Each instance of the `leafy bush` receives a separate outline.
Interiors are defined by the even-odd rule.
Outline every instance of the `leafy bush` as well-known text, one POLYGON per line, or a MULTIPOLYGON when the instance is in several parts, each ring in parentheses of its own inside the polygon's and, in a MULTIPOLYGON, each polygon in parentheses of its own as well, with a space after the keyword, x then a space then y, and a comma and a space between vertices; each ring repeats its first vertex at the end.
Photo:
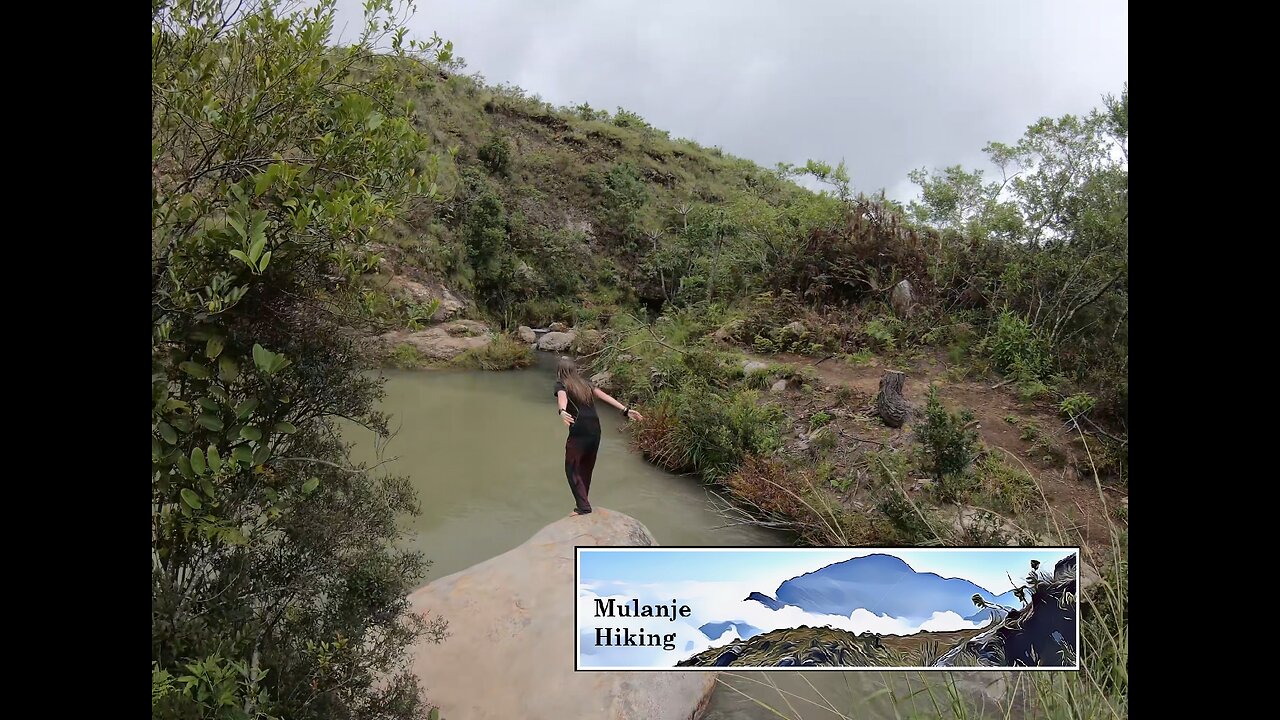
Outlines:
POLYGON ((506 174, 510 167, 512 151, 509 142, 503 137, 496 135, 478 149, 477 156, 491 173, 502 175, 506 174))
MULTIPOLYGON (((151 603, 154 718, 409 718, 423 715, 420 687, 404 661, 406 648, 421 638, 440 641, 446 623, 406 615, 408 595, 426 566, 416 552, 396 549, 403 532, 398 521, 418 508, 409 482, 352 465, 334 418, 350 418, 385 436, 388 424, 375 408, 382 386, 365 372, 372 362, 347 330, 361 321, 361 277, 378 266, 373 244, 417 200, 439 201, 441 155, 428 156, 428 143, 404 99, 427 73, 428 62, 448 62, 450 48, 442 42, 402 44, 393 2, 367 1, 366 32, 341 48, 328 42, 336 13, 332 0, 303 5, 267 0, 242 5, 221 0, 175 0, 152 3, 152 342, 151 603)), ((366 309, 380 314, 382 298, 370 298, 366 309)))
POLYGON ((761 354, 772 354, 780 352, 776 342, 768 337, 757 334, 753 340, 753 347, 755 351, 761 354))
POLYGON ((638 222, 640 209, 648 202, 649 192, 639 171, 633 164, 625 162, 614 166, 605 177, 601 191, 602 199, 599 210, 604 227, 618 238, 629 242, 635 239, 639 234, 638 222))
POLYGON ((1024 318, 1005 310, 998 318, 993 333, 984 340, 985 349, 1002 372, 1009 373, 1024 381, 1043 379, 1050 371, 1050 356, 1045 342, 1024 318))
POLYGON ((881 351, 890 352, 896 349, 898 342, 896 322, 879 316, 866 323, 863 329, 863 333, 873 348, 881 351))
POLYGON ((932 493, 938 500, 944 503, 966 503, 980 487, 980 481, 970 473, 966 472, 943 475, 931 487, 932 493))
POLYGON ((660 408, 656 414, 668 418, 669 430, 666 437, 648 437, 649 452, 672 470, 697 472, 708 480, 719 481, 733 472, 748 455, 767 455, 780 448, 782 423, 786 416, 778 406, 758 403, 758 393, 750 390, 736 391, 716 390, 700 379, 692 378, 675 389, 664 391, 659 397, 660 408))
POLYGON ((1021 513, 1031 510, 1040 498, 1039 491, 1034 479, 1023 470, 1013 466, 994 453, 989 453, 978 462, 976 470, 987 505, 996 510, 1013 513, 1021 513))
POLYGON ((815 430, 824 426, 831 422, 834 418, 831 414, 824 411, 820 411, 810 416, 809 426, 811 431, 815 430))
POLYGON ((412 369, 422 366, 423 359, 420 353, 414 345, 408 343, 404 343, 396 347, 392 353, 390 361, 394 367, 405 369, 412 369))
POLYGON ((958 415, 948 412, 942 404, 935 387, 931 386, 926 407, 924 420, 917 430, 917 436, 925 451, 930 471, 936 480, 965 473, 977 455, 978 433, 967 427, 973 419, 972 413, 965 409, 958 415))
POLYGON ((921 516, 922 510, 895 490, 887 492, 875 508, 889 520, 897 540, 905 544, 921 544, 935 539, 935 533, 921 516))
POLYGON ((527 345, 508 335, 498 335, 486 346, 470 349, 459 355, 453 362, 458 366, 490 371, 508 370, 528 367, 534 363, 535 358, 534 351, 527 345))
POLYGON ((1060 412, 1070 420, 1074 420, 1089 413, 1096 406, 1097 402, 1093 396, 1087 393, 1077 393, 1063 399, 1059 405, 1060 412))

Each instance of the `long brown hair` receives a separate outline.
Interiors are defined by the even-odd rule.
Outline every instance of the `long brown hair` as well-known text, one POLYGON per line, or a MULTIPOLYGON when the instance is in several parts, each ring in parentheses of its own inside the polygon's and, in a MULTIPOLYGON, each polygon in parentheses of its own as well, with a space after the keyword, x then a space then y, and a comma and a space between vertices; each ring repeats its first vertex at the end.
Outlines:
POLYGON ((557 367, 558 379, 564 384, 568 396, 580 407, 588 406, 593 404, 593 391, 591 386, 581 375, 573 360, 567 357, 562 357, 559 361, 557 367))

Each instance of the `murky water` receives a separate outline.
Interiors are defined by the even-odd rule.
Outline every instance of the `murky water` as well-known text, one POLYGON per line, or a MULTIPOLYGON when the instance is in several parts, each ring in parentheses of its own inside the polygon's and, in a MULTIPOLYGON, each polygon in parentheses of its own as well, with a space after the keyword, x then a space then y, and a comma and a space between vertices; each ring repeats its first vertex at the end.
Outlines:
MULTIPOLYGON (((575 505, 564 474, 565 427, 558 417, 553 396, 554 370, 550 358, 541 357, 538 367, 513 372, 388 372, 387 393, 381 408, 392 416, 392 430, 399 430, 382 451, 390 471, 411 477, 421 504, 421 514, 408 522, 411 545, 432 561, 427 581, 451 574, 516 547, 546 525, 568 515, 575 505)), ((643 522, 661 545, 734 546, 790 545, 789 535, 751 526, 720 527, 730 522, 715 511, 714 498, 694 479, 672 475, 651 465, 629 449, 620 414, 601 409, 603 437, 590 492, 591 504, 625 513, 643 522)), ((376 462, 372 433, 358 428, 349 434, 357 461, 376 462)))
MULTIPOLYGON (((558 418, 552 392, 554 373, 552 359, 543 355, 536 367, 521 371, 494 373, 462 371, 418 372, 387 371, 387 394, 381 409, 390 414, 395 435, 378 454, 370 432, 357 428, 349 432, 357 461, 386 462, 389 471, 410 477, 418 493, 422 513, 407 520, 408 543, 432 561, 426 581, 456 572, 517 547, 545 525, 568 515, 574 504, 564 475, 563 450, 566 430, 558 418)), ((661 545, 728 546, 771 546, 792 544, 789 535, 751 526, 731 525, 716 509, 717 502, 696 480, 660 471, 630 450, 617 413, 601 412, 604 435, 590 493, 592 503, 630 515, 645 524, 661 545)), ((910 716, 912 705, 925 716, 937 716, 927 692, 905 702, 900 699, 923 687, 920 674, 759 672, 724 675, 706 716, 707 720, 831 720, 910 716), (901 715, 894 713, 894 700, 884 688, 892 684, 901 715)), ((946 708, 945 692, 934 688, 939 703, 946 708)), ((929 685, 937 686, 940 676, 933 674, 929 685)))

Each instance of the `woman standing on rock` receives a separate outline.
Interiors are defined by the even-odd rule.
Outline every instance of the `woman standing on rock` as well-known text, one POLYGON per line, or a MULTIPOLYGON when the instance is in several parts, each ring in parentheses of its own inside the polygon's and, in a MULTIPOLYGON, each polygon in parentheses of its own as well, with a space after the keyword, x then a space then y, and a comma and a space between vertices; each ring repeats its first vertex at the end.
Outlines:
POLYGON ((588 499, 591 479, 601 438, 601 427, 594 403, 597 398, 622 412, 628 419, 643 420, 643 416, 584 380, 572 359, 563 356, 558 362, 554 395, 557 400, 559 415, 569 430, 566 446, 565 466, 567 479, 576 502, 574 514, 581 515, 590 513, 592 509, 588 499))

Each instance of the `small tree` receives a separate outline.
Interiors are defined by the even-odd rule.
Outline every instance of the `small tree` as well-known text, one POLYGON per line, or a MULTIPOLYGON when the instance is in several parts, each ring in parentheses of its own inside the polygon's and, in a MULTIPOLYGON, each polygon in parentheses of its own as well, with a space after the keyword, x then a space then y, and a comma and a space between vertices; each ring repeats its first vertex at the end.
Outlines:
POLYGON ((349 462, 333 419, 351 418, 385 433, 386 421, 373 410, 381 385, 363 373, 369 362, 346 330, 362 273, 377 265, 369 238, 417 197, 436 197, 436 164, 403 93, 430 62, 450 60, 448 43, 407 43, 392 0, 366 0, 366 25, 355 43, 340 49, 327 44, 334 26, 334 0, 303 6, 276 0, 173 0, 153 3, 152 72, 152 628, 153 716, 168 718, 406 718, 421 715, 420 689, 406 665, 405 647, 424 630, 439 639, 445 624, 404 617, 406 596, 425 566, 416 553, 394 550, 398 515, 416 510, 414 494, 403 479, 377 477, 349 462))
POLYGON ((964 475, 977 455, 978 434, 969 427, 974 417, 970 411, 964 410, 958 415, 948 412, 942 404, 935 387, 931 386, 925 411, 925 418, 918 430, 918 437, 924 448, 934 478, 940 481, 964 475))

